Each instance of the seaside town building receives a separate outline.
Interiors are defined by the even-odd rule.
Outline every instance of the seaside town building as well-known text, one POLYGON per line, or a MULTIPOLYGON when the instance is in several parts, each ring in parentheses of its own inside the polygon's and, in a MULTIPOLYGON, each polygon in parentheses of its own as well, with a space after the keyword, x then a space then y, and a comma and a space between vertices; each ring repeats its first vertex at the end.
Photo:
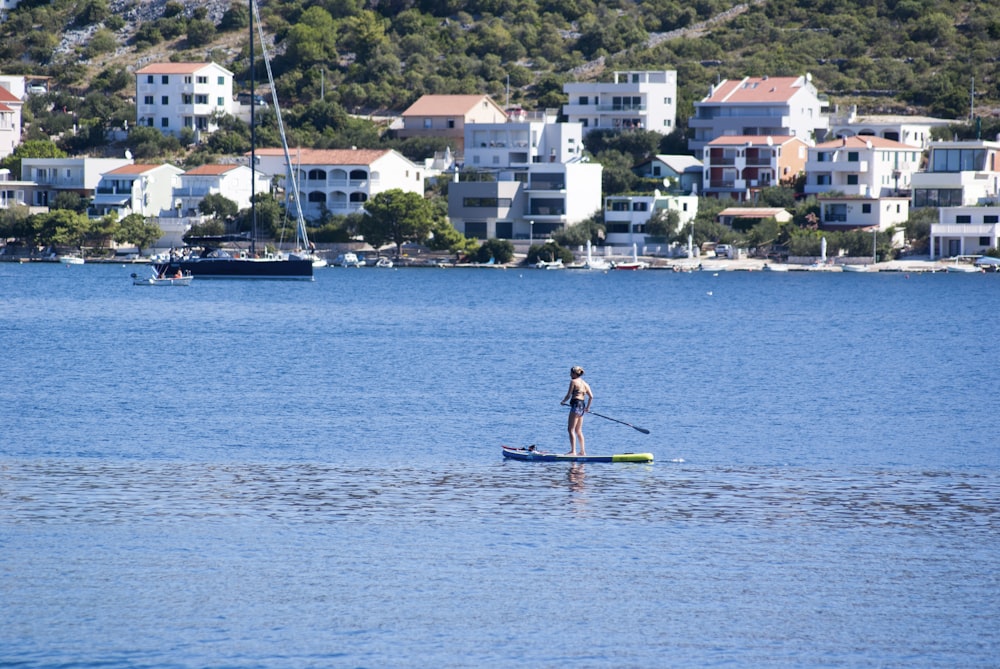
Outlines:
POLYGON ((21 164, 21 173, 24 180, 33 183, 30 198, 30 205, 38 207, 48 207, 55 203, 57 195, 61 192, 75 193, 88 202, 95 194, 103 174, 118 168, 133 164, 133 160, 129 158, 110 158, 77 157, 73 158, 23 158, 21 164))
POLYGON ((554 112, 513 114, 506 123, 469 124, 465 126, 465 168, 456 172, 448 193, 448 212, 452 225, 466 236, 478 238, 527 239, 547 238, 550 234, 566 226, 586 219, 601 208, 601 165, 589 162, 583 155, 582 126, 578 123, 557 123, 554 112))
POLYGON ((860 195, 821 194, 817 198, 821 208, 820 225, 822 229, 851 229, 876 227, 881 231, 893 226, 901 226, 909 216, 909 198, 905 196, 893 196, 875 197, 860 195))
POLYGON ((465 133, 466 125, 476 123, 501 123, 506 120, 507 115, 504 110, 487 95, 423 95, 402 113, 403 127, 397 132, 400 139, 417 137, 446 139, 455 153, 460 156, 464 153, 465 133))
POLYGON ((936 128, 947 128, 953 121, 932 117, 913 115, 895 115, 857 114, 857 105, 853 105, 843 114, 838 108, 830 115, 828 136, 834 138, 858 136, 869 136, 896 141, 920 149, 925 149, 931 141, 932 130, 936 128))
POLYGON ((171 216, 174 211, 174 189, 179 183, 179 176, 184 170, 169 164, 129 164, 108 171, 103 174, 97 186, 96 192, 88 213, 93 217, 101 217, 114 212, 121 218, 134 213, 147 217, 171 216))
POLYGON ((914 173, 911 180, 914 208, 931 207, 956 207, 989 204, 996 204, 1000 189, 1000 142, 979 140, 933 142, 930 147, 928 162, 925 171, 914 173))
POLYGON ((793 181, 805 168, 808 145, 804 140, 793 136, 722 136, 711 141, 702 149, 703 177, 701 192, 707 197, 728 198, 743 202, 749 202, 755 200, 755 193, 761 189, 793 181))
MULTIPOLYGON (((0 86, 0 159, 12 154, 17 146, 21 143, 22 121, 22 111, 23 103, 20 97, 4 86, 0 86)), ((23 78, 21 78, 23 88, 23 78)))
MULTIPOLYGON (((303 217, 317 221, 327 214, 344 215, 361 211, 365 202, 378 193, 395 189, 424 195, 424 177, 423 166, 414 163, 395 150, 383 149, 296 149, 289 154, 295 170, 298 193, 294 194, 302 205, 303 217)), ((256 149, 257 169, 271 179, 276 179, 286 192, 291 186, 286 183, 289 172, 283 149, 277 148, 256 149)))
POLYGON ((824 112, 828 104, 826 98, 820 95, 808 75, 797 77, 747 77, 740 80, 725 80, 713 86, 706 97, 694 104, 694 114, 689 120, 689 127, 694 133, 688 144, 690 150, 696 155, 714 139, 726 136, 794 136, 810 145, 825 137, 829 124, 829 118, 824 112))
POLYGON ((1000 248, 1000 206, 973 206, 947 207, 939 209, 939 222, 931 225, 929 255, 932 260, 938 257, 951 257, 963 255, 979 255, 992 248, 1000 248))
POLYGON ((606 230, 606 243, 610 245, 623 245, 631 247, 634 243, 642 254, 653 253, 665 253, 668 247, 667 241, 657 238, 651 240, 645 227, 652 217, 671 211, 678 212, 678 230, 697 216, 698 206, 698 197, 693 195, 662 193, 657 189, 653 195, 618 195, 605 197, 604 212, 604 222, 606 230))
POLYGON ((185 127, 197 134, 217 130, 216 118, 220 115, 234 115, 236 111, 233 99, 233 73, 216 63, 178 63, 168 62, 150 64, 136 71, 136 121, 138 125, 157 128, 164 134, 178 136, 185 127))
POLYGON ((585 133, 598 129, 622 130, 639 129, 653 131, 666 135, 671 133, 675 128, 677 101, 677 72, 672 70, 659 71, 628 71, 614 72, 612 82, 572 82, 564 84, 563 89, 570 101, 563 107, 563 112, 570 123, 580 123, 585 133))
POLYGON ((852 136, 829 141, 807 149, 808 157, 805 167, 806 179, 804 191, 807 195, 835 192, 850 196, 879 197, 909 192, 912 174, 920 168, 921 152, 918 148, 892 140, 873 136, 852 136))
POLYGON ((640 163, 632 168, 633 173, 640 177, 660 180, 666 190, 685 194, 698 193, 702 185, 704 163, 691 155, 664 155, 660 154, 640 163))

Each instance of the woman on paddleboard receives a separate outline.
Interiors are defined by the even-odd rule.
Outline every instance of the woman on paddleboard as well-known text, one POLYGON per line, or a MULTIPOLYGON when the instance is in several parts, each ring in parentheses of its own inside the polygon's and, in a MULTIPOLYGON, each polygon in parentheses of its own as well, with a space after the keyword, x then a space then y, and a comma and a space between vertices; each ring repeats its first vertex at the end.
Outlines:
POLYGON ((567 393, 561 402, 561 406, 569 402, 570 410, 568 420, 568 430, 571 448, 569 455, 586 455, 584 438, 582 427, 584 414, 589 411, 593 398, 593 394, 589 384, 582 379, 584 372, 583 367, 575 366, 570 370, 571 380, 567 393))

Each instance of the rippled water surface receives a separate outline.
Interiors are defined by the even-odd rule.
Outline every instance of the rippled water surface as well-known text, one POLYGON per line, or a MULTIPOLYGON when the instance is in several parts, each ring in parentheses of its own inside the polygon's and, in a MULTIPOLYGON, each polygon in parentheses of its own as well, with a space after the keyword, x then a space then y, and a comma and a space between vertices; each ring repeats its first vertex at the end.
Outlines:
POLYGON ((995 667, 1000 656, 1000 458, 993 424, 1000 407, 993 384, 1000 283, 995 275, 904 275, 592 273, 478 270, 320 270, 314 283, 199 282, 188 288, 133 288, 125 266, 0 266, 0 340, 6 353, 0 395, 0 666, 35 667, 752 667, 995 667), (585 418, 589 452, 651 451, 654 465, 504 462, 501 442, 565 450, 565 415, 559 406, 573 364, 583 365, 596 395, 595 410, 651 430, 649 435, 595 416, 585 418))

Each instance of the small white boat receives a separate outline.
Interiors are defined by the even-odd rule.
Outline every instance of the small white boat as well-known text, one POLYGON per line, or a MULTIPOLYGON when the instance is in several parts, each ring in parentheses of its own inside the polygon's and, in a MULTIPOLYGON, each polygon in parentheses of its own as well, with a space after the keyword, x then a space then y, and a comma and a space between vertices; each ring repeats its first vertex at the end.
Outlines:
POLYGON ((789 270, 788 265, 782 264, 773 264, 765 263, 762 267, 762 271, 777 272, 788 272, 789 270))
POLYGON ((340 255, 335 261, 335 265, 343 267, 362 267, 365 265, 365 261, 358 258, 356 254, 352 252, 347 252, 340 255))
POLYGON ((620 270, 640 270, 648 268, 649 264, 648 262, 638 260, 637 248, 637 244, 633 243, 632 250, 632 261, 615 264, 613 269, 620 270))
POLYGON ((953 273, 981 273, 985 271, 981 268, 970 264, 962 264, 955 262, 957 263, 950 264, 946 266, 946 271, 953 273))
POLYGON ((189 286, 194 278, 190 272, 185 272, 178 275, 168 276, 163 276, 155 275, 143 278, 134 273, 131 275, 133 279, 133 285, 140 286, 189 286))
POLYGON ((381 268, 388 269, 393 267, 393 262, 390 258, 386 257, 379 257, 374 266, 377 268, 381 268))
POLYGON ((64 255, 58 257, 59 263, 66 265, 81 265, 85 263, 84 258, 80 256, 74 255, 64 255))
POLYGON ((535 263, 534 267, 540 269, 549 270, 553 270, 564 269, 565 267, 561 258, 553 261, 545 261, 539 260, 535 263))
POLYGON ((862 272, 869 272, 874 270, 868 265, 842 264, 841 268, 843 272, 853 273, 862 272))

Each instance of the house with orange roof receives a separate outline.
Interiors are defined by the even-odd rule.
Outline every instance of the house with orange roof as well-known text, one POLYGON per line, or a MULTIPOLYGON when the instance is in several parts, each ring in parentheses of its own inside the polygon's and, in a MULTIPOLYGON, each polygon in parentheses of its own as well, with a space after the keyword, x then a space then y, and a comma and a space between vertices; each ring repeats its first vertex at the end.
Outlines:
POLYGON ((21 141, 22 121, 22 111, 23 101, 6 88, 0 86, 0 159, 12 154, 21 141))
MULTIPOLYGON (((298 191, 298 201, 302 203, 304 218, 319 220, 326 214, 344 215, 360 211, 371 197, 392 188, 424 195, 424 167, 413 162, 395 150, 383 149, 295 149, 289 153, 298 191)), ((270 178, 277 179, 282 188, 289 189, 288 180, 289 171, 283 148, 264 148, 256 150, 257 169, 270 178)))
POLYGON ((689 149, 696 154, 713 139, 724 136, 794 136, 811 145, 818 139, 823 139, 829 126, 829 118, 825 114, 828 103, 825 97, 820 95, 811 80, 811 74, 798 77, 746 77, 740 80, 725 80, 711 87, 708 95, 700 101, 694 103, 694 116, 690 117, 688 125, 693 132, 693 138, 689 140, 689 149))
POLYGON ((236 107, 233 98, 233 73, 221 66, 210 62, 167 62, 150 64, 136 71, 136 121, 138 125, 157 128, 164 134, 179 136, 183 129, 188 129, 197 134, 217 130, 216 116, 221 115, 234 115, 236 107))
POLYGON ((729 198, 739 201, 753 201, 755 191, 793 181, 804 169, 806 163, 808 144, 797 136, 725 136, 714 139, 702 149, 703 176, 701 192, 706 196, 720 198, 729 198))
POLYGON ((93 217, 101 217, 114 212, 121 218, 136 212, 146 217, 158 217, 162 215, 173 215, 174 207, 174 190, 179 184, 179 176, 184 170, 169 164, 130 164, 109 171, 103 174, 97 186, 95 195, 88 213, 93 217))
POLYGON ((207 195, 220 195, 236 203, 237 207, 242 210, 250 207, 252 192, 267 192, 269 184, 268 175, 256 172, 257 188, 254 190, 251 180, 253 171, 247 165, 237 164, 205 164, 179 174, 179 184, 174 190, 174 209, 180 217, 196 217, 201 216, 199 205, 207 195))
POLYGON ((911 175, 919 170, 922 152, 919 148, 896 141, 874 136, 850 136, 822 143, 808 149, 808 157, 805 168, 806 175, 805 194, 814 194, 838 192, 844 195, 874 197, 897 195, 902 191, 910 191, 911 175))
POLYGON ((424 95, 402 113, 403 128, 397 132, 401 140, 413 137, 437 138, 446 139, 456 155, 464 155, 464 147, 465 125, 475 123, 504 123, 507 119, 507 113, 487 95, 424 95))

